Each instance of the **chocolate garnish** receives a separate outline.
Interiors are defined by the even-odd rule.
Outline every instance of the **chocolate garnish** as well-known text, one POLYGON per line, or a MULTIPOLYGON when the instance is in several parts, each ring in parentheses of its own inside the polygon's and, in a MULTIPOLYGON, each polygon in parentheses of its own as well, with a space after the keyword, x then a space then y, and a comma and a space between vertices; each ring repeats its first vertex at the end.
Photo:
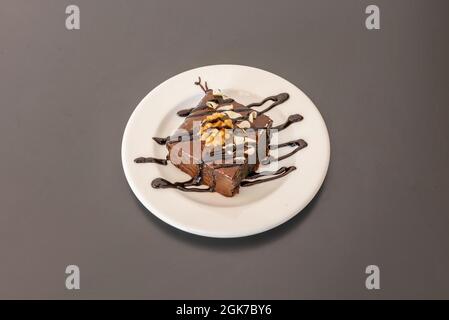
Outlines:
POLYGON ((203 90, 205 94, 206 93, 210 90, 212 90, 208 88, 207 81, 205 82, 204 87, 202 84, 201 77, 198 77, 198 81, 194 82, 194 84, 200 86, 202 90, 203 90))
POLYGON ((276 106, 284 102, 289 99, 289 94, 287 93, 280 93, 280 94, 272 96, 270 96, 257 103, 253 103, 246 106, 248 108, 258 107, 263 105, 264 104, 269 101, 273 101, 273 103, 265 109, 261 111, 257 111, 259 115, 265 113, 269 111, 276 106))
POLYGON ((202 188, 192 187, 188 187, 193 185, 191 183, 192 179, 191 179, 185 182, 178 182, 172 183, 162 178, 157 178, 152 181, 151 186, 156 189, 162 189, 173 188, 186 192, 213 192, 213 190, 211 187, 207 188, 202 188))
POLYGON ((285 129, 295 122, 298 122, 303 120, 303 116, 302 116, 298 114, 294 114, 289 116, 286 122, 282 124, 271 128, 272 129, 280 131, 285 129))
POLYGON ((302 139, 296 139, 298 140, 294 140, 280 144, 276 145, 270 145, 269 148, 270 150, 275 149, 277 149, 289 146, 290 147, 296 147, 293 151, 277 158, 273 158, 272 156, 269 156, 261 161, 262 164, 265 165, 275 161, 280 161, 285 159, 291 156, 299 151, 304 148, 308 146, 307 142, 302 139))
POLYGON ((153 137, 152 139, 157 143, 160 145, 165 145, 170 138, 170 137, 161 138, 159 137, 153 137))
POLYGON ((177 115, 181 117, 186 117, 196 108, 190 108, 186 109, 178 110, 177 115))
POLYGON ((174 188, 186 192, 213 192, 215 187, 201 188, 196 187, 202 185, 203 172, 204 163, 200 163, 198 166, 197 173, 195 176, 188 180, 183 182, 173 182, 175 183, 170 182, 165 179, 161 178, 157 178, 153 180, 151 184, 153 188, 159 189, 174 188))
POLYGON ((289 167, 282 167, 276 171, 274 172, 266 172, 257 173, 250 175, 245 179, 241 182, 240 186, 245 187, 246 187, 266 182, 274 180, 282 177, 286 175, 295 170, 296 170, 296 166, 291 166, 289 167), (264 179, 260 179, 258 178, 265 177, 267 176, 269 177, 264 179))
POLYGON ((176 135, 172 137, 173 136, 169 136, 165 138, 157 137, 153 137, 152 139, 157 143, 161 145, 165 145, 168 143, 186 141, 194 139, 193 132, 189 131, 191 132, 187 132, 184 134, 176 135))
POLYGON ((167 165, 167 159, 161 159, 150 157, 139 157, 134 160, 135 163, 154 163, 162 165, 167 165))

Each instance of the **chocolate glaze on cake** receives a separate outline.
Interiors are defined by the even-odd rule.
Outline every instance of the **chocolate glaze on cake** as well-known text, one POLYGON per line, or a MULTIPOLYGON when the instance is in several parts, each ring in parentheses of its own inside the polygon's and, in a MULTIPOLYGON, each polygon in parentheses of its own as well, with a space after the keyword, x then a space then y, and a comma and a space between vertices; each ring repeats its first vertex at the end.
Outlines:
POLYGON ((286 101, 290 96, 286 93, 270 96, 257 103, 252 103, 246 106, 208 88, 207 81, 203 85, 200 78, 195 84, 201 87, 205 95, 195 108, 189 108, 178 111, 178 116, 185 118, 173 135, 166 137, 153 137, 156 143, 167 146, 168 154, 166 159, 158 159, 150 157, 140 157, 135 159, 135 163, 154 163, 164 165, 169 161, 193 178, 183 182, 170 182, 162 178, 155 178, 151 184, 153 188, 160 189, 173 188, 187 192, 217 192, 225 196, 233 196, 239 192, 240 186, 245 187, 274 180, 282 177, 297 169, 293 166, 280 168, 273 172, 264 171, 258 172, 259 163, 266 164, 271 162, 284 160, 307 146, 305 140, 299 139, 276 145, 270 145, 271 129, 280 131, 303 119, 302 115, 296 114, 289 116, 286 122, 273 127, 273 121, 265 113, 286 101), (237 156, 236 146, 231 144, 217 145, 210 133, 225 135, 224 129, 232 129, 235 137, 250 128, 258 131, 257 135, 245 141, 253 141, 245 147, 244 156, 237 156), (277 158, 270 156, 268 151, 287 147, 295 148, 290 152, 277 158), (258 148, 255 163, 247 161, 252 147, 258 148), (200 131, 203 135, 195 133, 194 123, 201 123, 201 130, 205 128, 205 132, 200 131), (200 142, 200 153, 192 151, 194 142, 200 142), (271 102, 265 109, 258 111, 252 108, 264 106, 267 102, 271 102), (259 146, 263 138, 269 142, 265 145, 259 146), (214 159, 216 149, 220 150, 219 154, 214 159))

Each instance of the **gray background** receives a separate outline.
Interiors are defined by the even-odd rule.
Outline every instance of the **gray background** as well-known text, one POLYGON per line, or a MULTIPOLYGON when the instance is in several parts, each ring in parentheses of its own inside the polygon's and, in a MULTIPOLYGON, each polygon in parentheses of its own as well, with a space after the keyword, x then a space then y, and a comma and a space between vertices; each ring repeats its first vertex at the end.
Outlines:
POLYGON ((449 168, 449 89, 448 1, 368 1, 356 0, 334 1, 137 1, 50 1, 0 0, 0 298, 367 298, 449 298, 449 168), (180 232, 156 219, 141 206, 129 188, 121 169, 120 148, 123 129, 136 104, 155 86, 175 74, 201 65, 232 63, 258 67, 278 74, 305 90, 321 111, 330 131, 332 151, 330 169, 323 188, 311 204, 293 220, 269 232, 244 239, 220 240, 203 238, 180 232), (373 2, 381 8, 381 31, 368 31, 364 26, 364 8, 373 2), (71 3, 81 6, 81 31, 65 30, 65 7, 71 3), (381 268, 381 291, 365 290, 365 267, 373 263, 381 268), (81 268, 81 291, 65 290, 65 268, 70 263, 81 268))

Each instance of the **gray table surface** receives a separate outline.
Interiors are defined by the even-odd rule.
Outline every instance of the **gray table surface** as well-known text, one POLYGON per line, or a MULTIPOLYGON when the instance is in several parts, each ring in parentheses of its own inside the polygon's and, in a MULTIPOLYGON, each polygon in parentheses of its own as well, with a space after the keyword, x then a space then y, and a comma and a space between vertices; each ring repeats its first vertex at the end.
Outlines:
POLYGON ((255 298, 362 298, 449 298, 449 89, 448 1, 383 0, 301 1, 145 1, 141 0, 51 1, 0 0, 0 298, 255 298), (308 94, 321 111, 330 131, 332 155, 328 176, 316 199, 292 221, 264 234, 243 239, 223 240, 203 238, 180 232, 155 218, 136 200, 123 175, 120 157, 121 139, 126 122, 136 105, 152 88, 173 75, 198 66, 224 63, 241 64, 262 68, 286 78, 308 94), (381 30, 369 31, 364 26, 366 5, 376 3, 381 9, 381 30), (81 9, 81 30, 69 31, 65 28, 65 7, 76 3, 81 9), (65 266, 76 263, 81 269, 81 290, 65 289, 65 266), (381 290, 365 289, 365 266, 372 264, 380 266, 381 290))

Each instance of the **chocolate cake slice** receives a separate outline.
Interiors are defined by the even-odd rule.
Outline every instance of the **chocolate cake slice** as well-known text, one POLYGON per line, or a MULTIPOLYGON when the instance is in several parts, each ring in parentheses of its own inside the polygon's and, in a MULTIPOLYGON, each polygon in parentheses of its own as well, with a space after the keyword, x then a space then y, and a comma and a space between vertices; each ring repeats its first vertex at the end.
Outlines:
POLYGON ((219 92, 215 92, 210 89, 205 89, 205 94, 199 103, 197 107, 183 112, 188 114, 184 121, 166 144, 169 154, 169 160, 180 169, 191 176, 194 180, 199 181, 208 186, 206 190, 215 191, 225 196, 231 197, 238 193, 241 181, 257 168, 261 159, 266 156, 268 149, 269 128, 272 124, 272 120, 264 114, 258 115, 256 111, 224 96, 219 92), (194 146, 195 141, 199 146, 194 153, 194 146), (239 147, 240 155, 235 153, 239 147), (261 152, 260 148, 264 148, 261 152))
POLYGON ((166 146, 169 155, 164 159, 149 157, 140 157, 135 159, 135 163, 155 163, 161 165, 166 165, 170 162, 181 170, 190 175, 191 179, 181 182, 171 182, 161 178, 154 179, 151 183, 152 187, 158 189, 174 188, 186 192, 217 192, 227 197, 231 197, 238 193, 240 187, 246 187, 280 178, 295 170, 296 166, 282 167, 272 172, 266 171, 256 172, 260 164, 264 164, 275 161, 283 161, 308 145, 304 140, 298 139, 275 145, 270 145, 271 132, 284 130, 293 123, 301 121, 303 117, 298 114, 289 115, 287 121, 274 127, 273 122, 265 113, 289 99, 287 92, 268 97, 259 102, 250 104, 245 106, 217 91, 208 88, 206 81, 203 86, 200 78, 195 84, 202 88, 204 95, 196 107, 179 111, 178 116, 186 118, 171 136, 164 138, 153 137, 153 141, 166 146), (270 150, 281 148, 294 148, 292 151, 276 158, 269 154, 270 150), (270 101, 270 103, 265 109, 257 111, 253 107, 261 107, 270 101))

